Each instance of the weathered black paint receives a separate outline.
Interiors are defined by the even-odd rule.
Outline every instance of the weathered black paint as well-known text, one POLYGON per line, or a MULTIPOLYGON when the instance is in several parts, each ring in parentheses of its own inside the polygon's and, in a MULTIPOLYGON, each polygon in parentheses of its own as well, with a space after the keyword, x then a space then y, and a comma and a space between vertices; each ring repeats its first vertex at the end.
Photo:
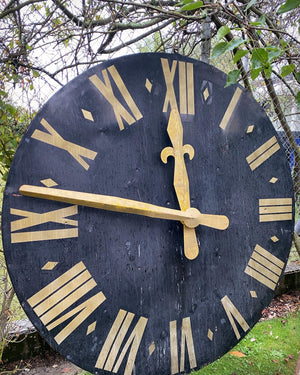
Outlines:
MULTIPOLYGON (((225 87, 226 75, 208 65, 179 55, 153 54, 139 54, 120 58, 102 64, 77 77, 52 97, 36 116, 22 140, 12 165, 4 195, 2 231, 7 266, 19 299, 29 317, 51 346, 79 366, 96 374, 108 373, 94 368, 99 352, 120 308, 135 313, 134 324, 141 315, 149 319, 135 362, 136 374, 170 374, 170 355, 169 322, 177 319, 179 348, 181 319, 190 316, 198 368, 216 359, 236 344, 237 340, 220 300, 227 295, 251 327, 256 323, 262 310, 271 300, 273 292, 243 272, 257 243, 285 262, 290 249, 293 227, 293 221, 258 223, 258 199, 293 197, 289 167, 282 148, 255 170, 251 171, 245 158, 276 133, 266 115, 253 98, 244 90, 225 133, 218 126, 237 86, 225 87), (21 196, 17 191, 22 184, 41 185, 40 180, 51 178, 58 184, 58 188, 118 196, 178 209, 178 203, 173 185, 174 161, 171 157, 166 165, 161 162, 160 151, 171 143, 166 130, 169 113, 162 112, 166 89, 160 61, 161 57, 171 60, 194 62, 195 105, 196 115, 181 115, 184 131, 184 144, 191 144, 195 150, 194 160, 185 159, 190 185, 191 205, 204 213, 228 215, 230 222, 228 230, 220 231, 200 226, 196 230, 200 246, 200 254, 193 262, 183 256, 182 223, 80 207, 78 215, 79 238, 10 244, 10 222, 19 218, 10 214, 11 207, 40 213, 64 207, 66 204, 21 196), (49 332, 28 305, 27 299, 79 261, 83 261, 98 285, 96 289, 104 293, 107 300, 59 346, 52 338, 65 324, 49 332), (114 64, 144 117, 120 132, 112 107, 87 78, 96 73, 102 79, 102 70, 114 64), (94 161, 87 160, 90 166, 87 172, 68 152, 30 138, 35 129, 44 130, 40 124, 42 118, 46 119, 63 138, 99 153, 94 161), (59 262, 53 271, 41 271, 41 267, 49 261, 59 262), (84 119, 81 108, 92 112, 95 122, 84 119), (86 328, 97 319, 95 332, 86 337, 86 328), (210 91, 209 101, 204 101, 202 93, 207 86, 210 91), (153 85, 151 93, 145 88, 146 77, 153 85), (212 343, 207 337, 208 328, 215 332, 212 343), (154 340, 156 349, 150 357, 148 348, 154 340), (246 134, 247 127, 254 124, 255 128, 251 134, 246 134), (275 185, 268 181, 274 176, 279 179, 275 185), (251 298, 250 290, 256 290, 257 298, 251 298), (276 235, 280 240, 275 243, 269 238, 276 235)), ((48 222, 35 229, 42 230, 66 227, 48 222)), ((114 94, 127 109, 119 92, 113 84, 114 94)), ((175 91, 178 98, 178 68, 174 80, 175 91)), ((123 374, 126 357, 119 371, 123 374)), ((190 372, 186 353, 186 372, 190 372)), ((242 337, 244 333, 237 324, 242 337)))

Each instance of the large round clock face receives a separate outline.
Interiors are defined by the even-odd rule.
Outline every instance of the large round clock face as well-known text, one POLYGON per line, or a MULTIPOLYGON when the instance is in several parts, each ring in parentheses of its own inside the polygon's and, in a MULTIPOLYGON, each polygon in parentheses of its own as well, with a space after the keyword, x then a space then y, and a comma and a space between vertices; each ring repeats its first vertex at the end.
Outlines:
POLYGON ((71 361, 94 374, 119 373, 130 374, 174 374, 198 369, 225 353, 247 333, 259 318, 262 310, 270 301, 283 271, 290 247, 293 228, 294 201, 290 173, 283 149, 269 120, 256 102, 242 87, 235 85, 225 88, 226 76, 211 66, 179 55, 157 54, 138 54, 109 61, 85 72, 56 93, 35 117, 17 151, 6 186, 3 209, 3 236, 7 265, 18 297, 28 316, 50 344, 71 361))

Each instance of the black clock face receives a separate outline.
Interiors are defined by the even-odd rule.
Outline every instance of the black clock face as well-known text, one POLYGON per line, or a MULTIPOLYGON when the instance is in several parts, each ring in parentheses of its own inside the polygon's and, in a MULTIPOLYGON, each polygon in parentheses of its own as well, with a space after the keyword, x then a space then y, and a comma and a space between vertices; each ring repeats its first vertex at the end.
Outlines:
POLYGON ((290 173, 283 148, 269 120, 257 103, 242 87, 236 85, 225 88, 226 76, 211 66, 179 55, 157 54, 138 54, 109 61, 89 70, 72 81, 52 97, 33 120, 18 149, 8 178, 3 205, 3 239, 8 268, 19 299, 28 316, 49 343, 69 360, 95 374, 119 373, 129 374, 174 374, 200 368, 225 353, 243 337, 259 319, 262 310, 270 301, 282 274, 291 244, 293 228, 294 201, 290 173), (66 190, 73 201, 63 197, 62 190, 66 190), (85 193, 91 193, 91 203, 87 204, 85 193), (154 205, 154 219, 147 204, 154 205), (105 206, 110 198, 116 206, 105 206), (40 198, 43 191, 50 199, 40 198))

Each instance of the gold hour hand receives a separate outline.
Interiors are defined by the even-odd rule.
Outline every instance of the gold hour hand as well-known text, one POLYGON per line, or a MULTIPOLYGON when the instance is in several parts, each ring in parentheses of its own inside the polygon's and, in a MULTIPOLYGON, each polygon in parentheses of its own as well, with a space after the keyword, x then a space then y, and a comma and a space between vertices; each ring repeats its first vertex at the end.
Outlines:
MULTIPOLYGON (((174 175, 173 183, 179 204, 182 211, 185 211, 190 208, 189 181, 185 164, 184 157, 185 153, 189 155, 190 160, 192 160, 194 156, 194 149, 190 144, 183 145, 183 129, 179 112, 175 107, 171 111, 167 129, 173 147, 167 147, 162 150, 161 154, 161 158, 164 163, 167 163, 167 159, 169 156, 173 156, 175 160, 174 175)), ((184 251, 185 255, 188 259, 192 259, 196 258, 199 252, 199 249, 195 231, 193 228, 190 228, 183 224, 184 240, 184 251)))

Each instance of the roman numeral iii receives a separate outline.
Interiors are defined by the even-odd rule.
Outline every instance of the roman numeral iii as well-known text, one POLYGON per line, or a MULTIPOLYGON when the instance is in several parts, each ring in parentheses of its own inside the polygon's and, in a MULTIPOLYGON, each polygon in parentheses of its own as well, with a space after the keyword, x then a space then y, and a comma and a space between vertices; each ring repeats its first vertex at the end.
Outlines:
POLYGON ((18 219, 11 222, 11 243, 16 243, 37 241, 54 240, 68 238, 78 237, 78 221, 67 217, 75 215, 78 213, 78 206, 75 205, 43 213, 39 213, 21 210, 13 208, 10 209, 10 214, 23 217, 22 219, 18 219), (21 230, 43 224, 51 222, 65 225, 69 225, 76 228, 69 228, 46 230, 21 231, 21 230))
POLYGON ((75 303, 80 301, 87 293, 97 286, 95 281, 87 270, 83 262, 80 262, 43 288, 27 300, 28 303, 49 331, 53 329, 68 320, 75 315, 75 316, 54 338, 59 345, 78 327, 89 317, 92 312, 104 302, 106 298, 102 292, 98 292, 93 296, 87 299, 71 310, 69 310, 75 303))
POLYGON ((259 199, 259 221, 262 222, 283 221, 288 220, 292 220, 292 198, 277 198, 273 199, 259 199))
POLYGON ((278 282, 284 266, 284 262, 283 262, 272 254, 260 246, 256 245, 246 268, 244 272, 266 286, 274 291, 278 282))
POLYGON ((172 60, 172 66, 170 67, 167 59, 161 57, 161 61, 166 87, 166 93, 163 108, 163 112, 167 112, 169 105, 171 109, 177 108, 177 102, 174 88, 173 83, 178 62, 179 93, 179 110, 181 114, 188 114, 193 115, 195 114, 194 101, 194 86, 193 67, 193 63, 187 63, 180 61, 172 60))
POLYGON ((47 132, 36 129, 33 133, 31 137, 35 139, 48 144, 64 150, 68 152, 83 168, 87 170, 89 169, 89 164, 82 157, 92 160, 94 160, 97 154, 98 153, 88 149, 74 143, 68 141, 62 138, 47 121, 43 118, 40 122, 47 131, 47 132))
POLYGON ((190 369, 197 367, 193 338, 190 317, 182 318, 181 334, 180 357, 180 367, 179 364, 179 359, 178 361, 179 356, 177 334, 177 321, 171 321, 169 325, 170 325, 170 340, 171 362, 171 375, 184 371, 185 359, 185 353, 187 348, 188 357, 189 361, 190 369))
POLYGON ((121 346, 125 340, 125 337, 133 321, 135 314, 120 309, 104 343, 95 366, 97 368, 117 373, 122 362, 127 352, 130 348, 126 365, 124 375, 131 375, 133 369, 134 363, 148 320, 144 317, 140 317, 138 321, 132 330, 130 335, 121 350, 121 346))
POLYGON ((89 79, 96 87, 112 106, 119 126, 120 130, 124 129, 123 119, 130 125, 143 117, 132 97, 129 92, 124 82, 114 65, 113 65, 106 69, 102 70, 104 82, 96 75, 89 77, 89 79), (113 80, 127 105, 131 111, 131 113, 123 106, 115 96, 112 87, 108 72, 113 80))

